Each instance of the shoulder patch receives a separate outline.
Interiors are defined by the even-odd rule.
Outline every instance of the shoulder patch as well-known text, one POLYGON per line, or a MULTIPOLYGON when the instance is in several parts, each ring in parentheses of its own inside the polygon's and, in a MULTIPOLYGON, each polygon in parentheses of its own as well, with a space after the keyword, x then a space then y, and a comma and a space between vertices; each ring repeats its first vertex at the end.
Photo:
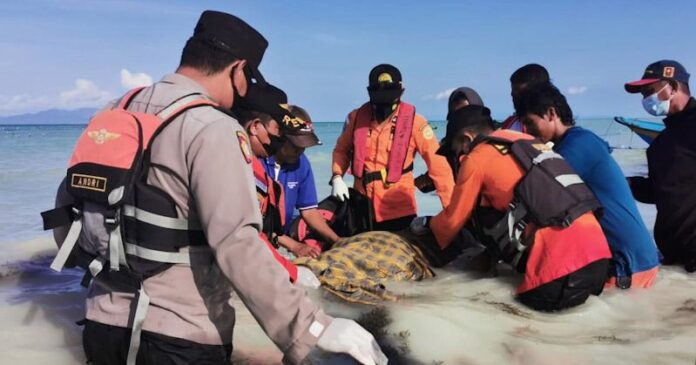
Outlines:
POLYGON ((538 150, 538 151, 545 152, 552 151, 552 144, 551 146, 547 144, 539 143, 533 143, 532 146, 534 148, 538 150))
POLYGON ((236 133, 238 140, 240 149, 244 158, 247 163, 247 164, 251 164, 252 160, 252 153, 249 142, 248 137, 245 132, 241 131, 237 131, 236 133))
POLYGON ((424 139, 429 140, 433 138, 434 136, 434 132, 431 126, 430 125, 426 125, 422 130, 422 135, 424 139))
POLYGON ((497 150, 502 154, 504 155, 509 153, 509 149, 507 145, 501 144, 490 144, 497 150))

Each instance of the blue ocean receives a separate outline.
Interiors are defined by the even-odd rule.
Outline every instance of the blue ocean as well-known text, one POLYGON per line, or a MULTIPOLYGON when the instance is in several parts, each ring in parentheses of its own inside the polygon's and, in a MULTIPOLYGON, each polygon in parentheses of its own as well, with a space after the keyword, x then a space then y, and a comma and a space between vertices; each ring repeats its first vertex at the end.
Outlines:
MULTIPOLYGON (((63 176, 75 142, 84 128, 84 125, 0 125, 0 223, 0 243, 22 241, 44 235, 39 212, 52 208, 56 189, 63 176)), ((619 151, 632 148, 632 153, 619 153, 617 158, 624 169, 635 171, 644 170, 644 161, 642 149, 647 145, 625 127, 619 125, 608 118, 579 120, 578 124, 591 129, 604 138, 619 151)), ((315 124, 318 136, 324 144, 308 149, 306 153, 313 167, 319 197, 325 197, 331 192, 328 183, 331 176, 331 157, 333 148, 343 126, 343 122, 321 122, 315 124)), ((419 214, 433 214, 438 212, 440 201, 433 195, 418 194, 419 214)), ((445 122, 431 122, 439 138, 444 135, 445 122)), ((415 166, 416 176, 426 170, 422 159, 417 158, 415 166)))

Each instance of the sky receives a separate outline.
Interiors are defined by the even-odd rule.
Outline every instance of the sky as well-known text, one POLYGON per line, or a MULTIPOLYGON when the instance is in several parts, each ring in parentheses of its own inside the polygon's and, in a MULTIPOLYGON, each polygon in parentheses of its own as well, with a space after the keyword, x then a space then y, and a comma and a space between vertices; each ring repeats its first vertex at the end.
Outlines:
POLYGON ((415 105, 419 113, 432 120, 444 120, 447 96, 454 87, 469 86, 478 91, 495 116, 502 119, 513 111, 508 77, 519 67, 532 61, 545 66, 579 118, 620 115, 645 116, 638 96, 625 93, 623 83, 640 78, 646 65, 660 59, 675 59, 696 74, 696 31, 696 0, 675 0, 667 2, 635 0, 596 1, 530 0, 493 1, 303 1, 251 1, 35 0, 0 2, 0 116, 60 108, 98 107, 135 86, 153 82, 176 69, 184 43, 191 35, 200 13, 207 8, 236 14, 261 32, 270 44, 260 68, 266 79, 287 92, 290 103, 305 107, 316 121, 342 121, 349 111, 367 101, 366 82, 371 67, 388 62, 400 68, 406 90, 403 99, 415 105))

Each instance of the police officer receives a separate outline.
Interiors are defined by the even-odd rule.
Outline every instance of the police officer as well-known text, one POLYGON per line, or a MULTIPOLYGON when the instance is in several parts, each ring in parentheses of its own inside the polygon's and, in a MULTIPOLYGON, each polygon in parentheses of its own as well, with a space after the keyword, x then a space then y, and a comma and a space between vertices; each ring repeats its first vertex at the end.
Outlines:
MULTIPOLYGON (((215 259, 209 265, 198 268, 177 264, 145 280, 143 285, 151 300, 144 322, 137 362, 141 364, 172 364, 188 363, 229 364, 235 311, 228 304, 231 288, 235 291, 272 340, 285 353, 284 362, 290 364, 300 363, 315 345, 327 351, 348 353, 364 364, 386 364, 386 359, 370 334, 353 321, 328 316, 309 299, 304 290, 291 284, 282 268, 259 238, 261 218, 254 190, 249 147, 243 143, 246 135, 237 121, 228 114, 207 106, 187 110, 178 116, 159 134, 150 147, 151 163, 146 182, 171 197, 180 218, 199 220, 215 259)), ((178 70, 139 93, 128 107, 129 111, 155 113, 185 95, 200 94, 216 102, 227 111, 253 87, 252 81, 264 82, 258 68, 268 43, 257 31, 237 17, 220 12, 205 11, 201 16, 193 35, 185 45, 178 70)), ((90 364, 124 364, 128 350, 130 309, 134 296, 91 285, 88 292, 84 338, 85 353, 90 364)), ((58 204, 66 204, 66 195, 63 187, 59 192, 58 204)), ((57 242, 62 242, 66 232, 55 231, 57 242)))

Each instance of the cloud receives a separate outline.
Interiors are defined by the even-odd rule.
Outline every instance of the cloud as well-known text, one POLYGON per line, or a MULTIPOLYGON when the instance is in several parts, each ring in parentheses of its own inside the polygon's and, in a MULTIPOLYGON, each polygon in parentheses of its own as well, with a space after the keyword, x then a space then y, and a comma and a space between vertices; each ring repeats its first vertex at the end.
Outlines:
POLYGON ((588 87, 586 86, 572 86, 567 88, 567 93, 571 95, 577 95, 585 93, 588 89, 588 87))
POLYGON ((126 69, 121 69, 120 73, 121 79, 121 85, 126 89, 132 89, 137 87, 148 86, 152 85, 153 82, 152 77, 145 73, 132 73, 126 69))
POLYGON ((10 96, 0 96, 0 115, 7 115, 23 113, 31 111, 36 111, 51 108, 54 104, 48 97, 35 97, 25 94, 10 96))
POLYGON ((12 96, 0 96, 0 115, 10 115, 19 114, 57 108, 60 109, 72 109, 88 107, 98 107, 103 105, 113 97, 108 91, 102 90, 92 81, 85 79, 76 79, 73 88, 61 92, 54 96, 21 94, 12 96))
POLYGON ((94 82, 84 79, 76 79, 74 88, 60 93, 60 99, 59 106, 67 109, 83 107, 90 107, 105 103, 110 99, 110 93, 99 89, 94 82))
POLYGON ((433 95, 427 95, 421 99, 425 100, 443 100, 448 99, 450 95, 456 88, 450 88, 433 95))

